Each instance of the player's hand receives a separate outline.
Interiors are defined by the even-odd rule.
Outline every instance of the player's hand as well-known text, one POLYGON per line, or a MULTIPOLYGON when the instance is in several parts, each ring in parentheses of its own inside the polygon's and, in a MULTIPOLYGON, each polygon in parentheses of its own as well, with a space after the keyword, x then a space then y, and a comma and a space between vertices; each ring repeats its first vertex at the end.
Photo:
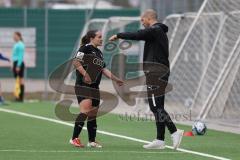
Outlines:
POLYGON ((120 80, 118 80, 115 82, 119 85, 117 86, 122 86, 124 83, 124 81, 123 81, 119 79, 120 80))
POLYGON ((20 68, 18 66, 16 69, 17 74, 18 73, 20 72, 20 68))
POLYGON ((117 35, 114 35, 110 37, 109 40, 110 41, 114 41, 118 39, 117 35))
POLYGON ((92 82, 92 81, 88 73, 85 73, 84 78, 84 82, 88 84, 91 84, 92 82))

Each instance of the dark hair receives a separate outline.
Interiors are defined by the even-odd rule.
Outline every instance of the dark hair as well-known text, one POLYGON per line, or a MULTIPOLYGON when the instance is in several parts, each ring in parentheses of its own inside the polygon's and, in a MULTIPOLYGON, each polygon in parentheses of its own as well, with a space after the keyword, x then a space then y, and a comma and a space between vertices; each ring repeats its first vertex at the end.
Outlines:
POLYGON ((15 34, 19 37, 21 41, 23 41, 22 34, 19 32, 15 32, 15 34))
POLYGON ((93 38, 97 37, 96 36, 96 32, 99 32, 96 30, 92 30, 88 31, 86 35, 82 37, 81 42, 81 46, 85 45, 89 43, 90 43, 90 39, 93 38))

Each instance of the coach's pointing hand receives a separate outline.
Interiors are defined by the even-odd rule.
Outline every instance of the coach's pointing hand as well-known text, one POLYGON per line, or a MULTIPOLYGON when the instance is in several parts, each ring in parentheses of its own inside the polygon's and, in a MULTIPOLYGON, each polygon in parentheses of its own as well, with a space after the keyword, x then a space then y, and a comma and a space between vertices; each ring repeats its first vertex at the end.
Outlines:
POLYGON ((118 39, 117 35, 114 35, 110 37, 109 40, 110 41, 114 41, 118 39))

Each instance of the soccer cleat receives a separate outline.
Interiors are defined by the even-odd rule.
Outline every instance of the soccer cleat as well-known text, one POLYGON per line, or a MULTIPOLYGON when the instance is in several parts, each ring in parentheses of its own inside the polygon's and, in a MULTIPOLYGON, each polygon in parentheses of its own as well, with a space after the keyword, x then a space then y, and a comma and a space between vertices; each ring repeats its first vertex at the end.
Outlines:
POLYGON ((87 146, 93 148, 102 148, 102 144, 101 146, 98 142, 88 142, 87 146))
POLYGON ((69 143, 76 147, 78 147, 83 148, 84 146, 84 144, 82 144, 79 138, 74 138, 76 139, 71 140, 73 139, 70 139, 69 143))
POLYGON ((142 148, 149 149, 164 149, 165 147, 165 142, 161 140, 156 140, 158 139, 154 140, 150 143, 142 146, 144 147, 142 148))
POLYGON ((173 148, 176 149, 180 146, 181 142, 184 132, 183 130, 178 130, 171 135, 171 136, 173 143, 173 148))

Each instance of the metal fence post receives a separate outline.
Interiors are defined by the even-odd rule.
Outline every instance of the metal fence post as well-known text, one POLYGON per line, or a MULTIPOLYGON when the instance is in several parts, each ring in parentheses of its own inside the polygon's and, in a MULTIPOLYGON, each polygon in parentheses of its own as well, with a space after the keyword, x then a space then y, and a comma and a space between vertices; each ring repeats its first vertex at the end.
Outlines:
POLYGON ((48 1, 46 0, 45 3, 45 30, 44 28, 45 32, 44 30, 45 37, 44 35, 45 39, 45 47, 44 62, 45 60, 44 65, 44 89, 45 87, 44 92, 44 100, 47 100, 48 96, 48 17, 49 19, 48 10, 48 5, 47 7, 48 1))

